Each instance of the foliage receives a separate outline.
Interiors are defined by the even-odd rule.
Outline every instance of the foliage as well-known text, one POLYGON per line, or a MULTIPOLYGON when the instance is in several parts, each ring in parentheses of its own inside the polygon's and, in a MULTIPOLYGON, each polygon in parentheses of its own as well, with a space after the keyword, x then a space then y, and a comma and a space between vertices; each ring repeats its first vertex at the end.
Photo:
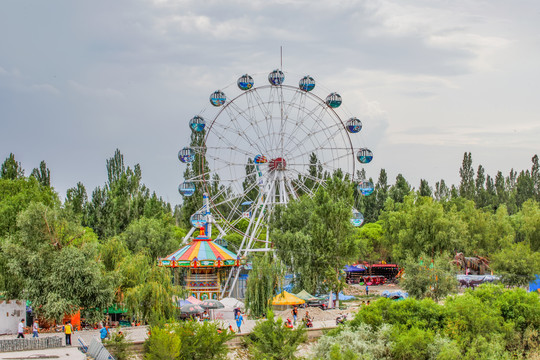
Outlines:
POLYGON ((535 274, 540 274, 540 253, 531 251, 530 246, 524 242, 514 244, 507 248, 504 248, 493 256, 493 261, 491 265, 494 270, 502 276, 502 281, 509 285, 522 286, 526 285, 535 278, 535 274))
POLYGON ((455 207, 451 207, 447 212, 442 204, 435 202, 432 198, 409 195, 404 198, 403 203, 396 203, 392 201, 387 201, 386 207, 380 218, 383 226, 385 242, 393 245, 393 260, 398 261, 410 257, 417 258, 423 253, 434 254, 453 252, 456 249, 461 249, 465 246, 467 233, 465 224, 460 219, 455 207))
POLYGON ((230 331, 219 329, 217 324, 209 322, 201 322, 184 321, 179 323, 171 323, 160 326, 156 326, 152 327, 150 336, 145 343, 145 359, 150 360, 174 359, 183 360, 214 360, 226 359, 228 349, 225 343, 234 336, 230 331))
POLYGON ((449 258, 442 256, 437 256, 431 260, 426 254, 422 254, 419 258, 408 257, 402 264, 404 271, 404 275, 400 283, 404 289, 408 292, 410 296, 420 299, 427 297, 437 301, 450 293, 456 292, 458 284, 455 275, 455 270, 452 266, 449 258))
POLYGON ((253 259, 253 267, 248 277, 246 295, 246 306, 252 316, 259 317, 266 315, 267 311, 271 308, 271 300, 276 293, 276 290, 282 286, 283 279, 285 274, 283 266, 280 260, 274 258, 271 253, 267 253, 262 256, 253 259))
POLYGON ((344 265, 348 262, 356 259, 358 249, 355 247, 354 229, 350 222, 352 200, 352 185, 347 179, 343 180, 335 176, 327 180, 327 187, 319 189, 313 198, 303 197, 298 201, 293 201, 285 208, 277 208, 273 220, 273 231, 271 236, 274 241, 278 255, 289 269, 298 276, 295 280, 296 288, 303 288, 312 293, 329 290, 339 292, 343 286, 343 281, 340 277, 340 272, 344 265))
POLYGON ((0 237, 16 231, 16 226, 17 216, 29 206, 32 202, 37 203, 42 203, 48 206, 55 206, 59 205, 59 200, 57 195, 51 188, 41 186, 35 178, 31 177, 29 178, 5 179, 0 179, 0 237))
MULTIPOLYGON (((355 317, 346 326, 328 334, 318 342, 325 344, 325 349, 331 349, 342 342, 328 338, 338 338, 341 333, 347 331, 352 332, 351 338, 362 336, 367 326, 373 332, 386 326, 392 326, 392 333, 390 339, 391 359, 497 359, 524 358, 535 353, 540 339, 538 330, 540 326, 540 298, 537 294, 529 293, 522 289, 506 289, 501 285, 492 285, 484 284, 474 290, 467 290, 464 295, 447 297, 445 303, 441 305, 429 299, 417 300, 411 298, 400 301, 394 301, 382 298, 367 306, 361 308, 355 317)), ((342 351, 346 345, 338 345, 342 351)), ((353 343, 354 339, 343 343, 353 343)))
POLYGON ((34 168, 31 174, 31 177, 35 177, 42 186, 49 187, 51 186, 50 181, 50 171, 47 167, 45 161, 41 161, 40 166, 39 168, 34 168))
POLYGON ((175 236, 174 226, 168 222, 159 219, 142 217, 140 219, 132 221, 120 236, 120 238, 127 246, 130 251, 134 253, 142 251, 146 251, 151 259, 155 259, 166 256, 178 248, 181 240, 175 236))
POLYGON ((296 359, 294 354, 301 343, 307 340, 306 330, 302 327, 291 329, 284 326, 283 320, 279 317, 276 320, 273 313, 270 309, 265 320, 259 320, 251 332, 246 336, 246 342, 249 348, 250 358, 257 360, 261 359, 268 360, 285 360, 296 359))
MULTIPOLYGON (((155 266, 147 267, 145 272, 139 275, 139 279, 132 282, 133 287, 125 287, 125 298, 129 313, 136 317, 140 321, 146 321, 154 323, 162 319, 174 318, 178 310, 173 301, 174 296, 182 295, 182 290, 176 286, 173 286, 171 276, 169 269, 155 266)), ((130 269, 136 271, 141 269, 129 266, 130 269)), ((130 278, 124 278, 129 282, 130 278)))
POLYGON ((24 170, 21 165, 21 163, 16 161, 13 153, 10 153, 9 157, 5 159, 1 166, 0 171, 0 178, 6 180, 15 180, 19 179, 24 178, 24 170))
POLYGON ((31 301, 34 311, 43 318, 60 320, 65 314, 72 314, 81 309, 81 315, 89 321, 96 321, 101 319, 103 315, 99 310, 105 308, 111 303, 113 294, 110 276, 104 273, 102 264, 97 261, 98 255, 97 240, 91 229, 86 229, 68 220, 59 209, 47 207, 38 203, 32 203, 25 211, 19 214, 17 221, 18 231, 3 242, 1 246, 5 273, 4 291, 9 298, 27 299, 31 301))
POLYGON ((332 335, 327 335, 320 338, 314 350, 316 359, 392 359, 391 354, 392 337, 393 327, 387 324, 381 326, 373 330, 368 324, 361 324, 355 328, 348 326, 336 334, 332 335))
POLYGON ((126 360, 130 358, 131 352, 129 351, 130 343, 126 339, 124 334, 120 331, 112 332, 110 339, 105 341, 106 346, 111 353, 115 360, 126 360))

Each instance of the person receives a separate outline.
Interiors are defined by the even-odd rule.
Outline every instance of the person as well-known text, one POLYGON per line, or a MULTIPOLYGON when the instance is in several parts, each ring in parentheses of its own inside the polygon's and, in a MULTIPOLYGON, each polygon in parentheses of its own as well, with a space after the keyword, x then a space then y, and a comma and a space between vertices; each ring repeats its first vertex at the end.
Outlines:
POLYGON ((367 296, 369 296, 369 288, 367 284, 366 285, 366 289, 365 287, 366 295, 367 296))
POLYGON ((298 313, 298 309, 296 305, 295 304, 292 310, 292 313, 295 326, 296 324, 298 313))
POLYGON ((361 304, 361 306, 365 306, 365 301, 363 300, 361 304))
POLYGON ((287 320, 284 325, 285 325, 285 327, 289 328, 293 328, 293 324, 291 320, 288 317, 287 320))
POLYGON ((39 337, 38 333, 39 325, 37 320, 35 320, 33 326, 33 338, 37 338, 39 337))
POLYGON ((241 311, 239 307, 238 307, 233 310, 234 314, 234 316, 235 320, 236 320, 241 311))
POLYGON ((368 300, 366 305, 370 305, 370 301, 368 300))
POLYGON ((238 328, 238 333, 241 333, 241 326, 244 321, 243 317, 241 313, 239 313, 236 319, 236 324, 238 328))
POLYGON ((18 325, 18 332, 17 339, 20 338, 24 338, 24 319, 21 319, 21 321, 18 325))
POLYGON ((108 330, 106 326, 102 326, 102 328, 100 330, 100 338, 102 342, 107 338, 108 334, 108 330))
POLYGON ((67 324, 64 325, 64 329, 66 346, 71 346, 71 336, 73 329, 73 328, 70 321, 68 321, 67 324))

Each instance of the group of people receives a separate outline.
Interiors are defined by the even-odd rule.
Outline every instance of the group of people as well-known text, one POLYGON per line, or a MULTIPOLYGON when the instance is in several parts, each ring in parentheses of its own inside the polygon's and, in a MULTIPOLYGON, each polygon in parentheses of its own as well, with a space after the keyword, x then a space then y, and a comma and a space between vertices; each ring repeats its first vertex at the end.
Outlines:
MULTIPOLYGON (((294 320, 294 322, 293 322, 288 318, 285 324, 286 327, 293 328, 297 321, 298 317, 298 308, 295 304, 292 309, 291 312, 292 316, 294 320)), ((302 320, 306 327, 310 328, 313 327, 313 319, 309 316, 309 312, 307 311, 306 311, 303 319, 302 320)))
MULTIPOLYGON (((71 335, 75 330, 73 326, 69 320, 62 328, 62 330, 65 334, 65 338, 66 346, 71 346, 71 335)), ((17 339, 22 338, 24 339, 25 324, 25 320, 21 319, 20 323, 18 324, 17 339)), ((39 338, 39 324, 37 320, 35 320, 32 325, 32 332, 33 334, 32 338, 39 338)))

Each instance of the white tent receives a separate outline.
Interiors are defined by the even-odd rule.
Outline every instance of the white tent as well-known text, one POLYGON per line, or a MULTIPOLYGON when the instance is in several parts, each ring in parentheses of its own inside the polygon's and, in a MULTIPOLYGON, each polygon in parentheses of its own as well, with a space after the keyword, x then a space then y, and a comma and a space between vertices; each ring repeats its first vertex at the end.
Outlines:
POLYGON ((244 303, 241 301, 234 298, 228 297, 227 298, 221 299, 220 302, 227 308, 233 308, 231 309, 237 308, 244 309, 245 307, 244 303))

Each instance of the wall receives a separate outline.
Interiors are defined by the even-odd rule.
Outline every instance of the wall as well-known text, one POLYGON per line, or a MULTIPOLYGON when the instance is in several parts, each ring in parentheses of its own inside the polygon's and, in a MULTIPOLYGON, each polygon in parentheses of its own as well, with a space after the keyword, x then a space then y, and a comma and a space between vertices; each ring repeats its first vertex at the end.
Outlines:
POLYGON ((16 334, 17 332, 19 322, 23 319, 25 320, 25 326, 26 324, 26 301, 22 300, 12 300, 8 301, 2 300, 0 303, 0 334, 16 334))

